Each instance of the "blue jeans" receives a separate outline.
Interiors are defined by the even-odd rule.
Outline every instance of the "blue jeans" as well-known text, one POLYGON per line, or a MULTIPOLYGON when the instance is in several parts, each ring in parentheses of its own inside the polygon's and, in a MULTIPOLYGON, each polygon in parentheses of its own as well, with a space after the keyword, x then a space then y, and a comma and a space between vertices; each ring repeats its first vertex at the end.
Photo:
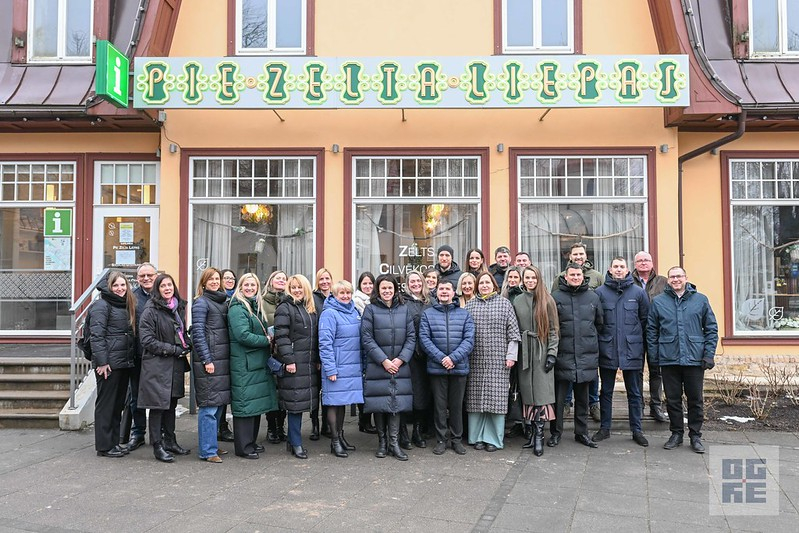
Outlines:
POLYGON ((291 446, 302 446, 301 429, 302 413, 287 413, 288 423, 288 441, 291 446))
POLYGON ((217 441, 218 427, 218 423, 224 406, 211 406, 209 407, 199 407, 198 412, 198 424, 199 458, 204 459, 218 455, 218 445, 217 441))
MULTIPOLYGON (((589 407, 600 403, 599 390, 599 380, 595 380, 589 383, 589 407)), ((573 384, 571 384, 568 389, 568 391, 565 400, 565 405, 571 405, 573 397, 573 384)))
MULTIPOLYGON (((623 377, 627 394, 629 414, 629 423, 631 431, 635 433, 642 431, 641 421, 643 408, 642 385, 640 370, 622 370, 623 377)), ((599 368, 602 384, 602 388, 600 396, 601 428, 610 430, 612 419, 612 399, 615 383, 616 369, 599 368)))

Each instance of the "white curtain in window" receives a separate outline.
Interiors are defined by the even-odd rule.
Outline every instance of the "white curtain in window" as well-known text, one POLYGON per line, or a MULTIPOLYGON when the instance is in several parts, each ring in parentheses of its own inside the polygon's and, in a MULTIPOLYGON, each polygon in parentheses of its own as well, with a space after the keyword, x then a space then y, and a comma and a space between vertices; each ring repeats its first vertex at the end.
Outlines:
POLYGON ((308 205, 282 205, 277 207, 277 264, 279 269, 283 270, 289 275, 302 274, 313 280, 313 264, 314 244, 312 207, 308 205))
POLYGON ((775 278, 774 241, 775 232, 774 208, 770 206, 733 206, 733 226, 732 230, 734 262, 733 269, 735 308, 734 314, 736 329, 746 331, 768 329, 768 311, 775 306, 775 293, 773 283, 775 278))
POLYGON ((354 244, 356 263, 356 275, 361 272, 368 271, 375 272, 381 262, 379 232, 378 228, 381 220, 384 205, 375 204, 367 205, 362 204, 356 206, 356 223, 354 244))
POLYGON ((593 204, 593 236, 598 238, 589 240, 589 256, 595 269, 602 273, 607 271, 613 258, 617 256, 624 257, 631 269, 634 255, 643 248, 643 223, 642 208, 640 204, 593 204))
MULTIPOLYGON (((434 237, 430 242, 435 251, 440 246, 447 244, 454 249, 453 261, 457 263, 463 272, 467 267, 463 263, 467 249, 478 246, 476 206, 471 204, 447 204, 434 237)), ((434 255, 433 260, 434 264, 438 262, 438 258, 434 255)))
POLYGON ((223 205, 194 205, 194 248, 195 264, 192 268, 198 272, 207 267, 215 267, 220 269, 229 268, 231 264, 231 238, 232 214, 239 206, 223 205))
POLYGON ((559 239, 557 234, 561 232, 559 206, 554 204, 527 204, 522 206, 520 223, 521 249, 529 253, 533 264, 539 268, 544 281, 549 287, 560 271, 559 250, 559 239))

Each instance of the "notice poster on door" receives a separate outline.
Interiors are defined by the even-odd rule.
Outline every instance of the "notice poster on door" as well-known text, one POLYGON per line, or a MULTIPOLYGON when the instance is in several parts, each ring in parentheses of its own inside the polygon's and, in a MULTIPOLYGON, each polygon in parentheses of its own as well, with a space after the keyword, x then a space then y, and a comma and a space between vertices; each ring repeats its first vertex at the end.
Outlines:
POLYGON ((71 270, 71 238, 55 237, 46 237, 44 240, 44 270, 65 271, 71 270))
POLYGON ((130 244, 134 242, 134 224, 131 222, 121 222, 119 225, 119 240, 120 244, 130 244))

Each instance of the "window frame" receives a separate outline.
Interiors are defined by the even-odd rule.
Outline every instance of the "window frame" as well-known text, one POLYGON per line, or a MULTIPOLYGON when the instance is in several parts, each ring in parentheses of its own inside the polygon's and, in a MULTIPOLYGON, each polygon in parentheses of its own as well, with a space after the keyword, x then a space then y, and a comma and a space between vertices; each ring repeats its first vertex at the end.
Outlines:
MULTIPOLYGON (((241 17, 243 0, 229 0, 228 8, 229 28, 229 40, 228 55, 233 56, 314 56, 313 42, 314 30, 315 0, 302 0, 302 23, 301 48, 280 48, 276 47, 277 31, 267 31, 267 48, 242 48, 241 43, 242 30, 241 17), (269 43, 275 45, 270 48, 269 43)), ((267 23, 270 27, 276 24, 276 10, 277 0, 267 0, 267 23)))
POLYGON ((753 50, 754 42, 754 0, 748 0, 747 4, 748 10, 748 20, 749 38, 748 40, 750 44, 749 55, 751 59, 769 59, 782 57, 791 58, 799 58, 799 50, 791 51, 787 49, 787 32, 788 28, 787 13, 787 4, 788 0, 777 0, 777 12, 778 24, 777 41, 779 50, 775 52, 758 52, 753 50))
POLYGON ((66 43, 67 39, 66 32, 67 0, 58 0, 57 55, 53 57, 39 57, 33 56, 34 47, 31 43, 34 38, 35 32, 34 17, 36 0, 27 0, 26 18, 26 38, 24 42, 26 50, 25 54, 27 63, 34 64, 91 64, 94 60, 94 47, 97 36, 94 26, 96 4, 95 0, 90 0, 91 4, 89 10, 90 14, 88 23, 89 35, 89 45, 88 56, 66 56, 66 43))
MULTIPOLYGON (((799 152, 776 151, 772 152, 754 151, 722 151, 721 160, 722 218, 722 241, 725 258, 725 267, 723 271, 724 299, 724 317, 725 335, 722 340, 729 345, 773 345, 794 344, 799 336, 799 332, 781 333, 777 330, 768 330, 738 331, 735 320, 736 308, 733 269, 735 265, 733 235, 734 230, 733 207, 750 205, 779 207, 780 206, 797 206, 797 199, 788 198, 734 199, 732 192, 732 173, 731 168, 733 163, 775 163, 784 162, 799 163, 799 152)), ((778 180, 775 167, 775 185, 778 180)))
MULTIPOLYGON (((505 22, 505 14, 507 10, 507 0, 494 0, 494 51, 495 55, 513 54, 518 55, 541 55, 545 54, 554 55, 581 54, 583 50, 582 11, 582 0, 568 0, 569 20, 569 45, 565 47, 555 47, 535 46, 531 47, 515 46, 509 47, 507 43, 507 30, 505 22)), ((538 13, 538 31, 534 31, 534 40, 540 44, 541 34, 540 28, 541 24, 540 16, 542 0, 529 0, 534 2, 534 13, 538 13)), ((537 23, 535 18, 533 24, 537 23)))

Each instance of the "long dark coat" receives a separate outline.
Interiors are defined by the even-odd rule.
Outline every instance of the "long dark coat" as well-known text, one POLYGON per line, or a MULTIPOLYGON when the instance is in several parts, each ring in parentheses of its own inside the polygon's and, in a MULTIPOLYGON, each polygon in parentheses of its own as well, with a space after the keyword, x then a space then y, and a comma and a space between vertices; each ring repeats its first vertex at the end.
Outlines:
POLYGON ((121 298, 109 290, 106 284, 102 284, 99 289, 101 294, 100 298, 92 304, 88 311, 89 331, 92 350, 92 363, 93 369, 108 364, 112 370, 131 368, 134 366, 135 342, 134 334, 126 304, 125 298, 121 298))
POLYGON ((381 299, 376 299, 364 310, 361 326, 361 342, 366 361, 364 385, 364 412, 389 413, 393 414, 413 410, 413 392, 409 362, 412 358, 416 345, 416 332, 411 311, 407 305, 399 303, 399 298, 395 295, 392 305, 388 307, 381 299), (396 374, 390 374, 381 364, 387 359, 392 361, 398 357, 403 363, 396 374))
POLYGON ((467 381, 466 400, 466 410, 471 413, 507 414, 510 369, 505 366, 510 343, 521 341, 517 319, 511 303, 496 293, 485 299, 481 297, 475 297, 467 303, 466 310, 471 313, 475 326, 475 334, 474 349, 470 357, 470 373, 467 381))
POLYGON ((267 325, 261 320, 257 312, 261 298, 257 297, 250 300, 250 306, 254 313, 250 313, 243 303, 235 298, 231 299, 228 314, 228 324, 230 339, 231 397, 231 406, 234 417, 246 417, 257 416, 267 412, 277 410, 278 406, 276 386, 274 377, 267 365, 270 344, 266 332, 267 325))
POLYGON ((413 392, 413 410, 423 410, 429 407, 432 401, 432 396, 427 368, 427 356, 423 351, 419 339, 419 330, 421 315, 426 306, 422 300, 417 300, 413 295, 405 294, 405 303, 408 307, 412 315, 416 333, 416 345, 414 350, 414 354, 409 364, 411 372, 411 376, 413 392))
POLYGON ((589 382, 598 379, 599 353, 598 331, 603 327, 603 313, 599 296, 594 291, 589 289, 589 282, 585 278, 582 285, 575 287, 569 285, 562 275, 559 279, 560 289, 551 295, 556 302, 559 321, 560 337, 556 367, 556 379, 579 383, 589 382))
POLYGON ((275 329, 273 350, 275 358, 284 365, 296 364, 296 373, 283 372, 283 376, 278 379, 278 388, 280 408, 292 413, 309 412, 317 406, 319 401, 319 371, 317 367, 319 363, 318 338, 318 322, 316 313, 307 313, 304 300, 297 302, 291 297, 287 297, 276 308, 274 325, 275 329))
MULTIPOLYGON (((151 298, 146 304, 139 322, 139 337, 143 352, 137 409, 155 409, 164 410, 169 409, 172 398, 179 398, 185 396, 184 373, 186 369, 187 360, 179 355, 184 351, 177 334, 178 325, 173 313, 161 299, 151 298)), ((186 302, 181 300, 176 308, 184 326, 186 302)))
POLYGON ((230 376, 230 350, 227 315, 228 309, 225 291, 206 291, 200 297, 194 300, 192 307, 192 340, 193 344, 192 359, 196 400, 199 407, 210 407, 230 404, 231 395, 230 376), (214 363, 214 374, 206 373, 205 363, 214 363))
POLYGON ((536 304, 534 294, 530 292, 523 292, 516 297, 513 304, 521 332, 521 343, 517 365, 517 373, 522 402, 527 405, 541 406, 554 403, 555 397, 554 371, 544 372, 547 356, 557 357, 558 341, 558 317, 554 300, 548 295, 545 303, 549 322, 549 331, 540 339, 537 333, 537 326, 534 316, 534 308, 536 304))

